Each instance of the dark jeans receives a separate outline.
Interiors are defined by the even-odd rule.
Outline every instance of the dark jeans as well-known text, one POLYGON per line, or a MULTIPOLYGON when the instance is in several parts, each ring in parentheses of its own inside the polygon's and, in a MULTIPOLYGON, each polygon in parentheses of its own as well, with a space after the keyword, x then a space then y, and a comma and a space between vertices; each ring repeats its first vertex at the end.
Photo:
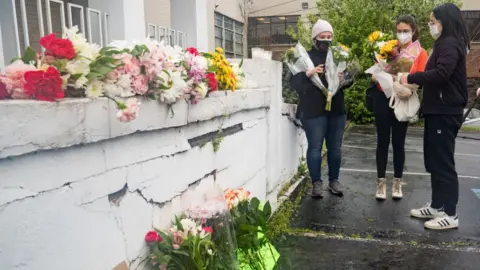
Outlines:
POLYGON ((462 115, 425 115, 424 144, 424 156, 425 168, 431 175, 432 197, 431 207, 438 209, 443 208, 446 214, 450 216, 456 215, 456 206, 458 202, 459 190, 458 176, 455 167, 455 161, 454 157, 455 149, 455 140, 463 121, 462 115))
POLYGON ((390 142, 390 138, 392 138, 393 153, 394 175, 395 178, 402 178, 403 174, 405 159, 405 142, 408 125, 408 122, 399 122, 396 118, 393 110, 389 106, 389 101, 383 92, 379 91, 375 95, 374 112, 377 136, 376 162, 377 168, 377 178, 386 178, 386 170, 388 158, 388 154, 390 142))
POLYGON ((321 176, 322 152, 323 142, 326 141, 328 166, 329 170, 329 181, 331 182, 337 180, 338 181, 341 163, 341 147, 343 139, 344 130, 346 125, 346 115, 341 115, 337 116, 322 116, 315 118, 301 120, 304 129, 306 134, 308 144, 307 155, 307 164, 312 181, 322 181, 321 176))

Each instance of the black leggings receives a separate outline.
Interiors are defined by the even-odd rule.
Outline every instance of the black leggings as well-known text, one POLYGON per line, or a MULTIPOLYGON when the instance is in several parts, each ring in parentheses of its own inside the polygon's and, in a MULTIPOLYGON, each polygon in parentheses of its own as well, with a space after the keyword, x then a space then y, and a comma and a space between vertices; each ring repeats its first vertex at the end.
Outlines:
POLYGON ((377 168, 377 178, 386 178, 386 171, 390 141, 390 137, 392 137, 393 154, 394 174, 394 178, 402 178, 403 174, 405 159, 405 142, 408 125, 408 122, 400 122, 397 120, 393 111, 389 106, 389 100, 381 90, 376 92, 374 100, 374 112, 377 136, 376 162, 377 168))

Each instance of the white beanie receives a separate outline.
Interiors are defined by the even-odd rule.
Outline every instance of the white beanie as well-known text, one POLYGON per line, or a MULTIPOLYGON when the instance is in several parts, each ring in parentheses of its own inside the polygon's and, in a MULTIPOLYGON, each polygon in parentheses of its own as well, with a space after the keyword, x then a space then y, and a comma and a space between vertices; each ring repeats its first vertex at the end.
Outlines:
POLYGON ((324 20, 319 19, 313 27, 312 32, 312 39, 314 39, 316 38, 318 34, 325 32, 330 32, 333 34, 334 33, 333 28, 330 23, 324 20))

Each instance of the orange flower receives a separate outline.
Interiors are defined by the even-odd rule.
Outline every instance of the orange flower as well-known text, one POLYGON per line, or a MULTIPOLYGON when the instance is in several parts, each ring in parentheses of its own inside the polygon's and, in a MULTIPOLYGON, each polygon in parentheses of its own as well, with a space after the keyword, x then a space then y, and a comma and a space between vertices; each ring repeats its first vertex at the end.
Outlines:
POLYGON ((245 190, 244 188, 239 188, 241 189, 226 189, 224 192, 224 197, 227 203, 229 209, 231 209, 237 206, 240 202, 248 200, 250 195, 250 192, 245 190))

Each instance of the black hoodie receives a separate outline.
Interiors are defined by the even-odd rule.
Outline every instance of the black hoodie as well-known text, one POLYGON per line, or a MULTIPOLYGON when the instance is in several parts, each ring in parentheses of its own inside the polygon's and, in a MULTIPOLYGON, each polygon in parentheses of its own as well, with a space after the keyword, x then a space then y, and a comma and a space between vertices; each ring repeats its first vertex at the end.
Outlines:
POLYGON ((440 38, 435 42, 433 50, 426 66, 425 72, 419 72, 408 76, 408 83, 413 84, 417 84, 423 86, 422 114, 462 115, 468 100, 466 64, 466 48, 458 41, 454 37, 448 36, 444 38, 440 38))
MULTIPOLYGON (((290 81, 291 86, 299 95, 300 101, 297 110, 297 118, 302 119, 315 118, 315 117, 332 115, 333 116, 342 115, 346 114, 346 111, 344 101, 344 89, 352 85, 353 82, 346 73, 344 77, 345 81, 344 86, 340 88, 332 99, 331 111, 326 111, 325 108, 327 102, 327 98, 323 92, 313 84, 311 80, 307 77, 305 72, 300 72, 293 76, 290 81)), ((314 48, 308 52, 311 59, 314 65, 317 66, 326 62, 327 52, 320 51, 314 48)), ((319 74, 321 80, 325 87, 328 87, 328 84, 324 75, 325 74, 319 74)))

